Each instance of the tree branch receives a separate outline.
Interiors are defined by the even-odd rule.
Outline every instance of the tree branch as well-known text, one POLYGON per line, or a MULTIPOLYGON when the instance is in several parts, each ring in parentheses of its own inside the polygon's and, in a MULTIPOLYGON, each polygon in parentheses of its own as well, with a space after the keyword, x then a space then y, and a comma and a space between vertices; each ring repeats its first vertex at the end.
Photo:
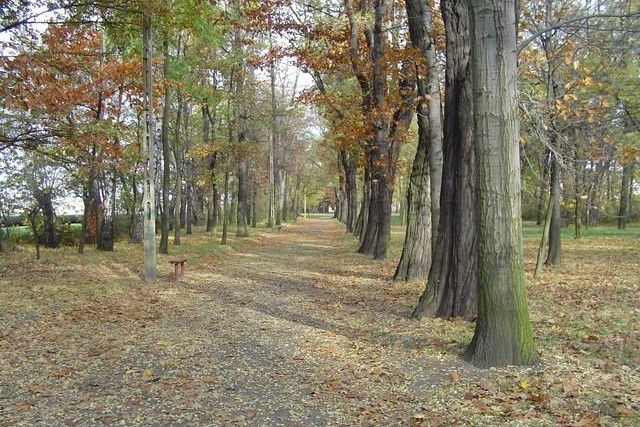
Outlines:
POLYGON ((575 22, 583 21, 600 18, 631 18, 640 16, 640 12, 633 12, 628 14, 598 14, 582 16, 564 20, 536 32, 520 43, 517 47, 517 53, 520 54, 524 48, 537 38, 546 33, 562 27, 575 22))

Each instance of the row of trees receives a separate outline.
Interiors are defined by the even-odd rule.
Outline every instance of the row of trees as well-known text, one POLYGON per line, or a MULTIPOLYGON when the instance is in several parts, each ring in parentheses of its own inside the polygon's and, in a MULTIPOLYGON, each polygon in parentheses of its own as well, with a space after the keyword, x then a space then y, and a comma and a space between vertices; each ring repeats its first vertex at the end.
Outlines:
MULTIPOLYGON (((42 210, 46 223, 54 224, 54 212, 33 196, 44 192, 50 201, 69 193, 83 198, 84 218, 79 248, 82 253, 85 242, 95 242, 100 250, 113 250, 115 213, 127 210, 131 240, 142 241, 145 219, 158 214, 161 252, 168 253, 170 232, 176 245, 180 244, 181 229, 190 234, 193 223, 205 224, 214 237, 218 228, 225 244, 230 222, 238 222, 237 235, 248 236, 248 228, 272 212, 265 204, 275 201, 270 226, 299 214, 306 194, 311 196, 322 187, 313 144, 319 133, 314 112, 293 105, 297 88, 284 75, 292 70, 276 60, 259 59, 269 49, 268 43, 253 43, 254 33, 238 3, 226 5, 224 9, 203 2, 150 5, 154 24, 144 43, 140 36, 142 11, 135 3, 79 6, 62 2, 59 6, 60 22, 43 28, 10 24, 40 18, 37 9, 31 16, 5 16, 3 32, 11 34, 2 58, 3 102, 1 143, 8 190, 2 196, 3 214, 14 212, 18 206, 28 211, 42 210), (258 77, 270 68, 274 78, 271 85, 258 77), (141 79, 143 64, 153 67, 141 79), (273 163, 264 160, 271 151, 273 163), (143 173, 145 169, 156 176, 150 178, 143 173), (151 207, 145 215, 141 207, 151 207)), ((53 226, 45 239, 46 246, 58 246, 53 226)), ((149 228, 146 237, 155 234, 149 228)))
MULTIPOLYGON (((401 143, 406 140, 413 115, 417 116, 418 144, 407 191, 407 232, 395 280, 427 280, 427 285, 413 316, 478 318, 476 334, 467 354, 477 364, 530 363, 537 359, 531 345, 522 272, 520 193, 520 174, 525 175, 526 197, 537 206, 536 220, 546 223, 539 264, 560 262, 560 226, 567 218, 560 213, 572 207, 577 238, 583 224, 591 226, 600 209, 603 177, 618 176, 619 227, 624 228, 629 218, 629 206, 633 189, 633 169, 638 157, 637 92, 627 90, 637 68, 638 44, 634 35, 639 13, 632 1, 596 5, 548 0, 521 4, 522 11, 510 10, 511 4, 489 5, 482 2, 444 1, 437 5, 419 1, 391 1, 353 2, 347 0, 307 11, 312 17, 297 13, 293 22, 287 19, 280 25, 299 39, 292 53, 315 78, 317 92, 311 95, 327 117, 340 172, 337 215, 359 239, 358 252, 384 259, 389 240, 391 208, 401 143), (518 95, 514 88, 517 73, 522 85, 518 95), (517 115, 522 117, 522 133, 515 124, 517 115), (358 210, 356 187, 363 189, 358 210)), ((282 9, 293 8, 290 2, 278 3, 282 9)))
POLYGON ((145 278, 155 280, 155 214, 160 214, 160 251, 167 253, 171 228, 178 245, 183 221, 188 233, 193 221, 205 221, 210 232, 221 222, 223 244, 233 218, 238 236, 246 236, 261 215, 271 227, 298 213, 301 198, 325 184, 313 177, 318 169, 336 172, 336 214, 359 239, 358 252, 385 259, 390 238, 391 209, 397 181, 406 182, 407 232, 395 279, 428 281, 414 315, 477 319, 476 333, 466 355, 478 366, 534 363, 536 359, 527 312, 522 266, 520 174, 524 175, 525 196, 534 201, 549 240, 546 263, 559 262, 561 211, 572 203, 577 236, 582 224, 590 225, 598 209, 603 181, 620 167, 620 223, 623 228, 629 213, 638 138, 638 96, 627 89, 637 68, 637 41, 629 27, 639 15, 631 2, 592 6, 579 3, 546 1, 522 4, 519 12, 511 2, 444 0, 438 5, 416 0, 328 1, 211 2, 178 0, 170 2, 52 2, 63 25, 49 25, 40 42, 32 27, 20 25, 40 18, 41 11, 28 8, 3 13, 3 32, 12 31, 11 54, 3 57, 2 151, 17 157, 42 155, 64 169, 82 195, 85 210, 80 251, 89 236, 91 218, 97 218, 98 248, 108 250, 113 248, 113 221, 119 200, 128 211, 133 239, 145 235, 145 278), (309 143, 318 127, 294 105, 298 92, 297 77, 285 84, 290 59, 314 82, 298 99, 314 105, 326 123, 323 144, 315 150, 309 143), (410 124, 417 117, 417 144, 412 165, 399 166, 403 147, 414 134, 410 124), (601 58, 614 52, 615 68, 601 58), (518 73, 521 91, 515 92, 518 73))

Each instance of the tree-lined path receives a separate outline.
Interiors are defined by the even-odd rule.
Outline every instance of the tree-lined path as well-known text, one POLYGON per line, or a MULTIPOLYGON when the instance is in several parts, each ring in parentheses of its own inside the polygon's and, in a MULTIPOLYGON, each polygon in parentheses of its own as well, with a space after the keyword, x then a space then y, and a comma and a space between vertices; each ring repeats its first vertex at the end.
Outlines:
MULTIPOLYGON (((420 286, 400 286, 389 279, 392 263, 371 265, 369 260, 345 244, 344 232, 338 223, 327 218, 302 221, 236 253, 204 259, 199 266, 190 265, 183 281, 176 283, 165 278, 152 288, 141 284, 135 302, 106 296, 86 307, 11 319, 3 328, 1 370, 12 374, 2 380, 2 419, 25 425, 162 425, 351 425, 369 420, 375 425, 410 422, 439 388, 451 382, 451 375, 475 375, 478 371, 461 362, 456 355, 465 343, 446 342, 446 320, 437 331, 407 319, 420 286)), ((70 281, 81 269, 64 273, 70 281)))
POLYGON ((394 228, 390 260, 376 263, 353 251, 354 240, 336 220, 318 217, 287 225, 275 233, 257 230, 253 239, 233 239, 227 252, 212 251, 209 234, 198 230, 182 244, 189 263, 183 281, 172 282, 168 255, 160 255, 158 280, 153 286, 143 283, 143 262, 130 260, 137 246, 121 242, 109 255, 91 250, 79 255, 73 248, 44 251, 38 262, 29 251, 7 254, 0 269, 0 426, 307 426, 404 425, 408 426, 503 425, 513 422, 525 425, 636 425, 638 397, 638 352, 637 325, 638 289, 637 236, 589 238, 567 243, 566 251, 573 261, 535 282, 532 277, 536 239, 525 240, 532 320, 544 364, 533 367, 478 370, 458 359, 471 338, 474 324, 460 320, 408 319, 424 285, 393 282, 391 278, 400 250, 401 228, 394 228), (594 284, 592 277, 608 277, 594 284))

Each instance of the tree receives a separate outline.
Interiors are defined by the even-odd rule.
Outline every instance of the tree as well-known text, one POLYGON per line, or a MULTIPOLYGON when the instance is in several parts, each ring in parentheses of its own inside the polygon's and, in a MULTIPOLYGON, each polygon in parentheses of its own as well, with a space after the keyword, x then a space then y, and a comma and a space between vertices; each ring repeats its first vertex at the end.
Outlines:
POLYGON ((161 231, 161 237, 159 247, 159 253, 168 254, 168 241, 170 225, 170 193, 171 177, 170 158, 171 153, 169 139, 170 99, 169 76, 169 63, 170 59, 169 52, 169 44, 167 31, 165 28, 163 44, 163 89, 164 93, 163 108, 161 131, 162 155, 163 159, 162 192, 161 231))
POLYGON ((394 17, 392 13, 392 0, 374 0, 373 5, 373 26, 362 29, 357 14, 366 17, 371 11, 371 5, 367 2, 361 2, 356 10, 352 1, 348 0, 345 4, 345 10, 349 23, 349 49, 353 72, 361 87, 363 114, 369 127, 369 132, 365 145, 365 187, 368 191, 369 200, 364 202, 367 208, 358 252, 373 255, 374 259, 385 259, 390 240, 391 206, 395 180, 396 167, 400 148, 413 117, 415 105, 415 66, 406 46, 402 46, 399 41, 388 37, 385 30, 394 17), (363 47, 361 30, 367 43, 363 47))
POLYGON ((1 126, 7 126, 9 136, 17 129, 39 128, 41 133, 31 135, 29 144, 14 140, 14 146, 45 154, 58 164, 70 170, 79 189, 73 189, 83 197, 85 209, 79 249, 82 253, 86 241, 94 238, 99 250, 113 250, 115 199, 117 178, 128 170, 128 162, 123 162, 123 137, 127 127, 122 120, 131 109, 124 104, 135 106, 138 92, 139 62, 124 58, 110 43, 104 32, 93 26, 49 25, 38 38, 35 34, 28 41, 17 36, 13 41, 12 48, 19 54, 2 59, 5 109, 1 126), (88 229, 88 223, 97 225, 88 229))
POLYGON ((441 5, 446 37, 446 62, 444 102, 443 170, 440 197, 440 217, 433 257, 426 287, 412 315, 417 319, 423 316, 460 317, 470 320, 477 318, 477 291, 478 281, 477 272, 476 177, 474 143, 472 82, 470 64, 470 52, 471 48, 469 6, 467 0, 444 0, 441 5))
POLYGON ((144 119, 144 130, 141 153, 145 171, 143 189, 144 235, 144 281, 150 283, 156 281, 156 251, 155 232, 156 216, 155 185, 156 177, 155 168, 156 164, 155 157, 155 128, 152 79, 153 70, 152 61, 152 18, 147 12, 143 16, 143 60, 144 92, 143 97, 144 119))
POLYGON ((522 248, 522 226, 520 202, 520 169, 519 164, 516 83, 517 74, 515 1, 495 2, 487 0, 471 0, 471 25, 473 92, 476 166, 478 191, 478 260, 479 282, 478 317, 474 335, 465 355, 473 364, 480 367, 534 364, 539 360, 534 346, 526 299, 522 248))
POLYGON ((423 1, 405 0, 409 29, 412 42, 422 55, 422 61, 418 61, 417 96, 418 146, 412 169, 407 196, 408 213, 406 234, 402 254, 394 275, 394 280, 424 280, 428 278, 428 273, 431 266, 434 230, 438 229, 440 210, 440 193, 442 177, 442 123, 441 118, 440 75, 436 57, 436 45, 430 7, 423 1))

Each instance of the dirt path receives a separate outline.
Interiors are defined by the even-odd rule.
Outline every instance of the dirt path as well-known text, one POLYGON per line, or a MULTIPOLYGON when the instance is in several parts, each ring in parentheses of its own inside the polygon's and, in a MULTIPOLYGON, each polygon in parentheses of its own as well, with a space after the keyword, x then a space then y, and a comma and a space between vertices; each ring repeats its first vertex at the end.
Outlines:
POLYGON ((127 302, 106 294, 87 306, 58 313, 49 313, 5 329, 0 342, 0 425, 159 426, 293 426, 422 425, 424 412, 431 413, 428 426, 441 417, 450 418, 445 404, 440 414, 431 407, 454 376, 476 377, 479 373, 455 357, 463 344, 455 339, 447 341, 447 330, 453 322, 428 323, 433 330, 407 318, 421 286, 398 285, 387 280, 391 263, 377 263, 353 253, 352 245, 346 245, 341 227, 329 219, 308 219, 237 253, 207 260, 199 266, 189 266, 185 279, 180 283, 164 282, 152 287, 137 286, 127 302))

